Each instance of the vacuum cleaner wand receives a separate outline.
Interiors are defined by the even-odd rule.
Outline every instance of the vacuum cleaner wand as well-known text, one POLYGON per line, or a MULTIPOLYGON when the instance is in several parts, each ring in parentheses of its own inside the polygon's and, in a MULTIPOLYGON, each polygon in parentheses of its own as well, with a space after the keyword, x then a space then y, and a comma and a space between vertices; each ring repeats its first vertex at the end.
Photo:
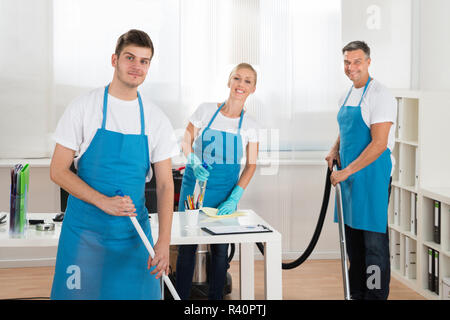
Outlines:
MULTIPOLYGON (((331 168, 327 168, 326 182, 319 218, 314 233, 310 242, 306 249, 301 256, 292 262, 282 263, 282 270, 292 269, 297 267, 307 260, 310 255, 313 251, 318 241, 324 222, 328 206, 331 188, 331 181, 330 177, 332 172, 331 168)), ((345 299, 350 300, 349 280, 348 271, 348 265, 346 252, 345 233, 345 228, 343 216, 341 190, 340 184, 336 184, 336 202, 338 214, 339 231, 340 243, 341 259, 345 299)), ((257 246, 262 255, 264 255, 264 245, 261 243, 257 243, 257 246)), ((336 159, 333 163, 334 170, 337 170, 337 162, 336 159)))
MULTIPOLYGON (((340 182, 335 185, 336 191, 336 196, 337 216, 339 228, 340 245, 341 261, 343 279, 344 295, 346 300, 351 300, 350 293, 349 281, 348 268, 348 264, 346 252, 346 248, 345 229, 343 213, 342 198, 340 182)), ((337 171, 337 164, 334 164, 333 169, 337 171)))

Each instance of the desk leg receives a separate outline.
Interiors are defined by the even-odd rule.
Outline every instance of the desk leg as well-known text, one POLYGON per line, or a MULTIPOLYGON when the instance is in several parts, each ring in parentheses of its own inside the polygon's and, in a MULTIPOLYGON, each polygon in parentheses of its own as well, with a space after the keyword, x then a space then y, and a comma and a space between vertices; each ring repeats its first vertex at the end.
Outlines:
POLYGON ((282 300, 282 265, 281 254, 282 252, 281 241, 270 241, 265 243, 265 256, 264 254, 265 261, 265 298, 268 300, 282 300))
POLYGON ((240 261, 240 296, 241 300, 254 300, 254 243, 240 243, 240 261))

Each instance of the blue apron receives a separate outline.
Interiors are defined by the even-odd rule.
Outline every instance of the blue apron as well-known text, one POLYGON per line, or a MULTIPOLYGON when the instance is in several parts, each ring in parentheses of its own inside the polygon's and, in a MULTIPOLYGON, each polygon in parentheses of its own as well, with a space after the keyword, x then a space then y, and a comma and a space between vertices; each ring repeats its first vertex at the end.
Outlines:
MULTIPOLYGON (((390 149, 386 149, 379 157, 379 158, 363 169, 349 176, 346 180, 341 182, 344 222, 347 225, 355 229, 384 233, 386 232, 387 224, 388 190, 392 165, 390 149)), ((340 147, 339 151, 341 164, 341 168, 345 168, 359 156, 372 140, 370 128, 366 125, 362 117, 361 110, 361 103, 371 80, 370 76, 364 88, 364 90, 358 106, 347 106, 346 103, 351 93, 353 86, 351 88, 339 112, 337 117, 340 133, 340 147)), ((337 220, 337 210, 335 205, 335 223, 337 220)))
MULTIPOLYGON (((70 195, 68 201, 59 241, 51 299, 161 299, 160 282, 147 270, 148 253, 130 219, 125 216, 120 217, 107 214, 95 206, 70 195)), ((94 189, 109 197, 115 196, 118 189, 122 190, 124 194, 130 196, 136 208, 137 219, 153 246, 147 208, 145 206, 145 179, 150 168, 148 142, 145 132, 144 112, 141 98, 138 92, 141 129, 141 134, 123 134, 105 129, 107 111, 108 85, 104 91, 103 114, 102 126, 97 131, 89 147, 79 160, 78 167, 78 174, 81 179, 94 189)))
MULTIPOLYGON (((237 183, 239 178, 241 160, 243 156, 243 151, 242 138, 240 134, 244 111, 241 112, 238 129, 236 134, 209 128, 224 105, 224 102, 217 110, 206 127, 203 131, 200 137, 196 139, 193 146, 194 152, 198 158, 212 166, 207 183, 203 204, 203 206, 217 208, 222 202, 226 200, 234 187, 237 183)), ((188 196, 193 194, 196 181, 192 167, 189 165, 186 167, 182 182, 179 203, 179 211, 184 211, 184 201, 188 196)))

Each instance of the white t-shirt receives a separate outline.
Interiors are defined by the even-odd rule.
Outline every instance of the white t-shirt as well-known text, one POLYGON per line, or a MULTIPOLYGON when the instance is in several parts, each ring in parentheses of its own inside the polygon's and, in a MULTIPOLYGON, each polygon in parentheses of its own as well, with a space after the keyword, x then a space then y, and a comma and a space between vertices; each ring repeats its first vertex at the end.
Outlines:
MULTIPOLYGON (((215 113, 218 109, 218 103, 201 103, 199 106, 189 119, 190 122, 196 127, 201 129, 197 135, 201 135, 203 131, 207 126, 215 113)), ((262 128, 259 123, 251 116, 246 111, 244 113, 240 132, 242 139, 244 155, 248 142, 253 142, 257 143, 259 141, 258 134, 258 130, 262 128)), ((240 118, 231 118, 224 116, 220 111, 209 128, 236 134, 239 126, 240 118)))
MULTIPOLYGON (((387 146, 391 152, 394 150, 395 144, 395 130, 397 115, 397 104, 396 100, 386 87, 375 79, 372 79, 368 86, 364 97, 361 103, 361 112, 363 120, 370 130, 371 125, 373 124, 385 122, 392 122, 388 138, 388 142, 387 146)), ((364 90, 364 87, 360 88, 353 88, 349 97, 346 103, 347 106, 357 106, 360 100, 364 90)), ((342 106, 349 91, 346 91, 339 101, 339 106, 342 106)), ((394 169, 395 160, 391 153, 392 166, 392 173, 394 169)))
MULTIPOLYGON (((56 128, 53 138, 57 143, 76 152, 76 156, 74 163, 76 168, 80 158, 88 148, 97 131, 101 127, 103 119, 103 108, 104 86, 93 90, 77 98, 71 102, 60 119, 56 128)), ((168 159, 179 154, 180 152, 172 125, 164 113, 153 103, 141 94, 144 109, 145 127, 145 133, 148 138, 150 163, 154 163, 168 159)), ((127 101, 121 100, 108 94, 107 117, 105 129, 125 134, 141 134, 140 112, 138 99, 127 101)), ((150 181, 152 174, 151 167, 145 181, 150 181)))

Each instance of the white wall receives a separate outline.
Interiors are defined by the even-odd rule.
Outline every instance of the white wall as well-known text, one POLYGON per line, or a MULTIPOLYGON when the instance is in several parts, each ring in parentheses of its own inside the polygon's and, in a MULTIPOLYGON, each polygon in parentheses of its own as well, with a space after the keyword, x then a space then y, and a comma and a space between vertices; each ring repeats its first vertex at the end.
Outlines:
POLYGON ((358 40, 365 41, 371 49, 371 55, 372 61, 370 71, 372 76, 380 81, 389 88, 411 88, 411 69, 412 57, 411 53, 412 43, 411 35, 412 17, 412 5, 411 0, 342 0, 342 36, 343 46, 351 41, 358 40))
POLYGON ((52 0, 35 1, 27 0, 14 1, 6 0, 0 0, 0 43, 2 43, 0 54, 0 158, 11 157, 43 157, 48 156, 49 134, 49 124, 47 115, 51 103, 50 84, 52 76, 51 61, 52 40, 50 31, 52 23, 51 14, 52 0))
POLYGON ((450 91, 450 21, 449 17, 450 11, 450 1, 446 0, 420 0, 419 7, 419 16, 420 58, 419 77, 420 89, 428 91, 450 91))
POLYGON ((450 83, 448 74, 450 70, 450 21, 449 17, 450 9, 450 1, 446 0, 342 0, 342 30, 343 44, 353 40, 366 40, 372 50, 372 59, 371 74, 390 88, 410 88, 428 91, 450 91, 450 83))

